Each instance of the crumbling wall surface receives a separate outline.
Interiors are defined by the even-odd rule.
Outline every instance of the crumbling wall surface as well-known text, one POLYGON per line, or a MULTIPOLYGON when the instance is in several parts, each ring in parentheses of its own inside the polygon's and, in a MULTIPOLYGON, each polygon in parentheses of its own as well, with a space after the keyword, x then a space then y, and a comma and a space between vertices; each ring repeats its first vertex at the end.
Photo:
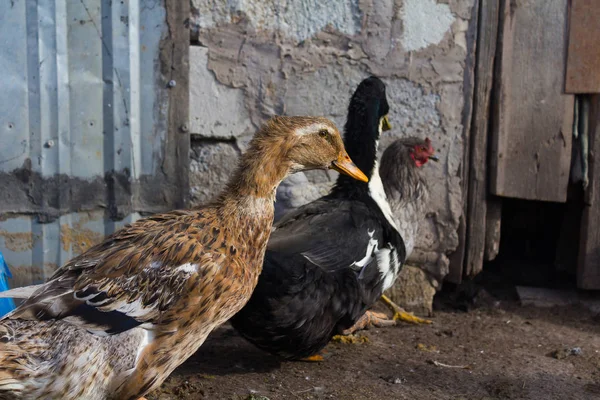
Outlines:
MULTIPOLYGON (((431 138, 441 157, 441 163, 424 166, 433 193, 426 220, 412 259, 438 281, 448 272, 448 255, 459 246, 457 231, 462 212, 461 172, 464 149, 465 104, 470 102, 469 78, 471 66, 468 60, 472 39, 468 39, 474 0, 342 0, 338 1, 300 0, 294 2, 282 0, 192 0, 190 66, 190 106, 192 142, 191 186, 193 201, 205 202, 223 186, 236 159, 257 127, 270 115, 324 115, 333 119, 341 129, 344 124, 349 100, 359 81, 373 73, 387 83, 393 131, 383 133, 382 150, 396 138, 412 135, 431 138)), ((336 176, 333 172, 312 171, 288 178, 278 190, 277 215, 326 194, 336 176)))

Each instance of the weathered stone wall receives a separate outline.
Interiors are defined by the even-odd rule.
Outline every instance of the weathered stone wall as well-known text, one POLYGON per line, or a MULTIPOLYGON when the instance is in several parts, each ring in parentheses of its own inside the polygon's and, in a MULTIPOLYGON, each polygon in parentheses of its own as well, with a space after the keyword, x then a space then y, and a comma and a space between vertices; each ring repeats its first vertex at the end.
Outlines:
MULTIPOLYGON (((425 166, 433 194, 428 215, 412 259, 439 280, 448 272, 448 254, 458 247, 457 231, 462 211, 461 171, 464 150, 465 105, 470 101, 470 49, 472 40, 468 39, 474 0, 346 0, 332 1, 310 0, 192 0, 192 32, 190 91, 190 130, 193 135, 191 179, 192 195, 195 202, 207 201, 223 186, 239 155, 258 125, 271 115, 324 115, 332 118, 342 129, 349 100, 359 81, 373 73, 387 83, 392 131, 384 133, 382 148, 398 137, 413 135, 430 137, 441 155, 441 163, 425 166)), ((278 190, 277 214, 312 200, 326 193, 337 175, 333 172, 315 171, 290 177, 278 190)))

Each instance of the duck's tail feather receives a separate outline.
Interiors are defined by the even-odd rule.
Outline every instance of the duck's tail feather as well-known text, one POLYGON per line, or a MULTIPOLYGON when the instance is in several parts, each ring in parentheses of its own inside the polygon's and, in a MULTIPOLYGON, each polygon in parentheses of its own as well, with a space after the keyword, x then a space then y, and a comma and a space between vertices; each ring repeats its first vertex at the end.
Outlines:
POLYGON ((0 298, 4 298, 23 299, 29 298, 36 290, 42 286, 42 284, 38 285, 33 285, 22 287, 11 289, 6 289, 0 293, 0 298))

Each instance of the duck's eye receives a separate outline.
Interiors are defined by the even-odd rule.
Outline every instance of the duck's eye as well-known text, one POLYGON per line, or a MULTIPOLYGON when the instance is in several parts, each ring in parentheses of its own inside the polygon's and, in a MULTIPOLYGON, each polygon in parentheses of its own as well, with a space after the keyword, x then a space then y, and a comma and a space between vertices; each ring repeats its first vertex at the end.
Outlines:
POLYGON ((422 146, 420 150, 424 152, 428 151, 428 148, 424 146, 422 146))
POLYGON ((319 130, 318 134, 320 134, 318 135, 324 138, 328 136, 328 131, 324 129, 320 130, 319 130))

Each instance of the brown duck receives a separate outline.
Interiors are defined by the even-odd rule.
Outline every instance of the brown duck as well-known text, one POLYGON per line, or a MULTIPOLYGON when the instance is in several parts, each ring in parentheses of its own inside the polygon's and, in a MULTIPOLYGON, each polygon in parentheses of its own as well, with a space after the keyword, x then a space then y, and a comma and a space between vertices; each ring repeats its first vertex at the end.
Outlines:
POLYGON ((190 210, 175 211, 142 219, 121 229, 59 269, 47 283, 31 288, 29 297, 13 312, 0 320, 0 399, 136 399, 160 385, 171 372, 198 349, 211 331, 241 309, 251 295, 260 273, 273 218, 275 187, 290 173, 304 170, 332 168, 363 181, 368 179, 349 159, 336 126, 325 118, 301 117, 275 117, 267 122, 254 137, 225 190, 212 204, 190 210))

